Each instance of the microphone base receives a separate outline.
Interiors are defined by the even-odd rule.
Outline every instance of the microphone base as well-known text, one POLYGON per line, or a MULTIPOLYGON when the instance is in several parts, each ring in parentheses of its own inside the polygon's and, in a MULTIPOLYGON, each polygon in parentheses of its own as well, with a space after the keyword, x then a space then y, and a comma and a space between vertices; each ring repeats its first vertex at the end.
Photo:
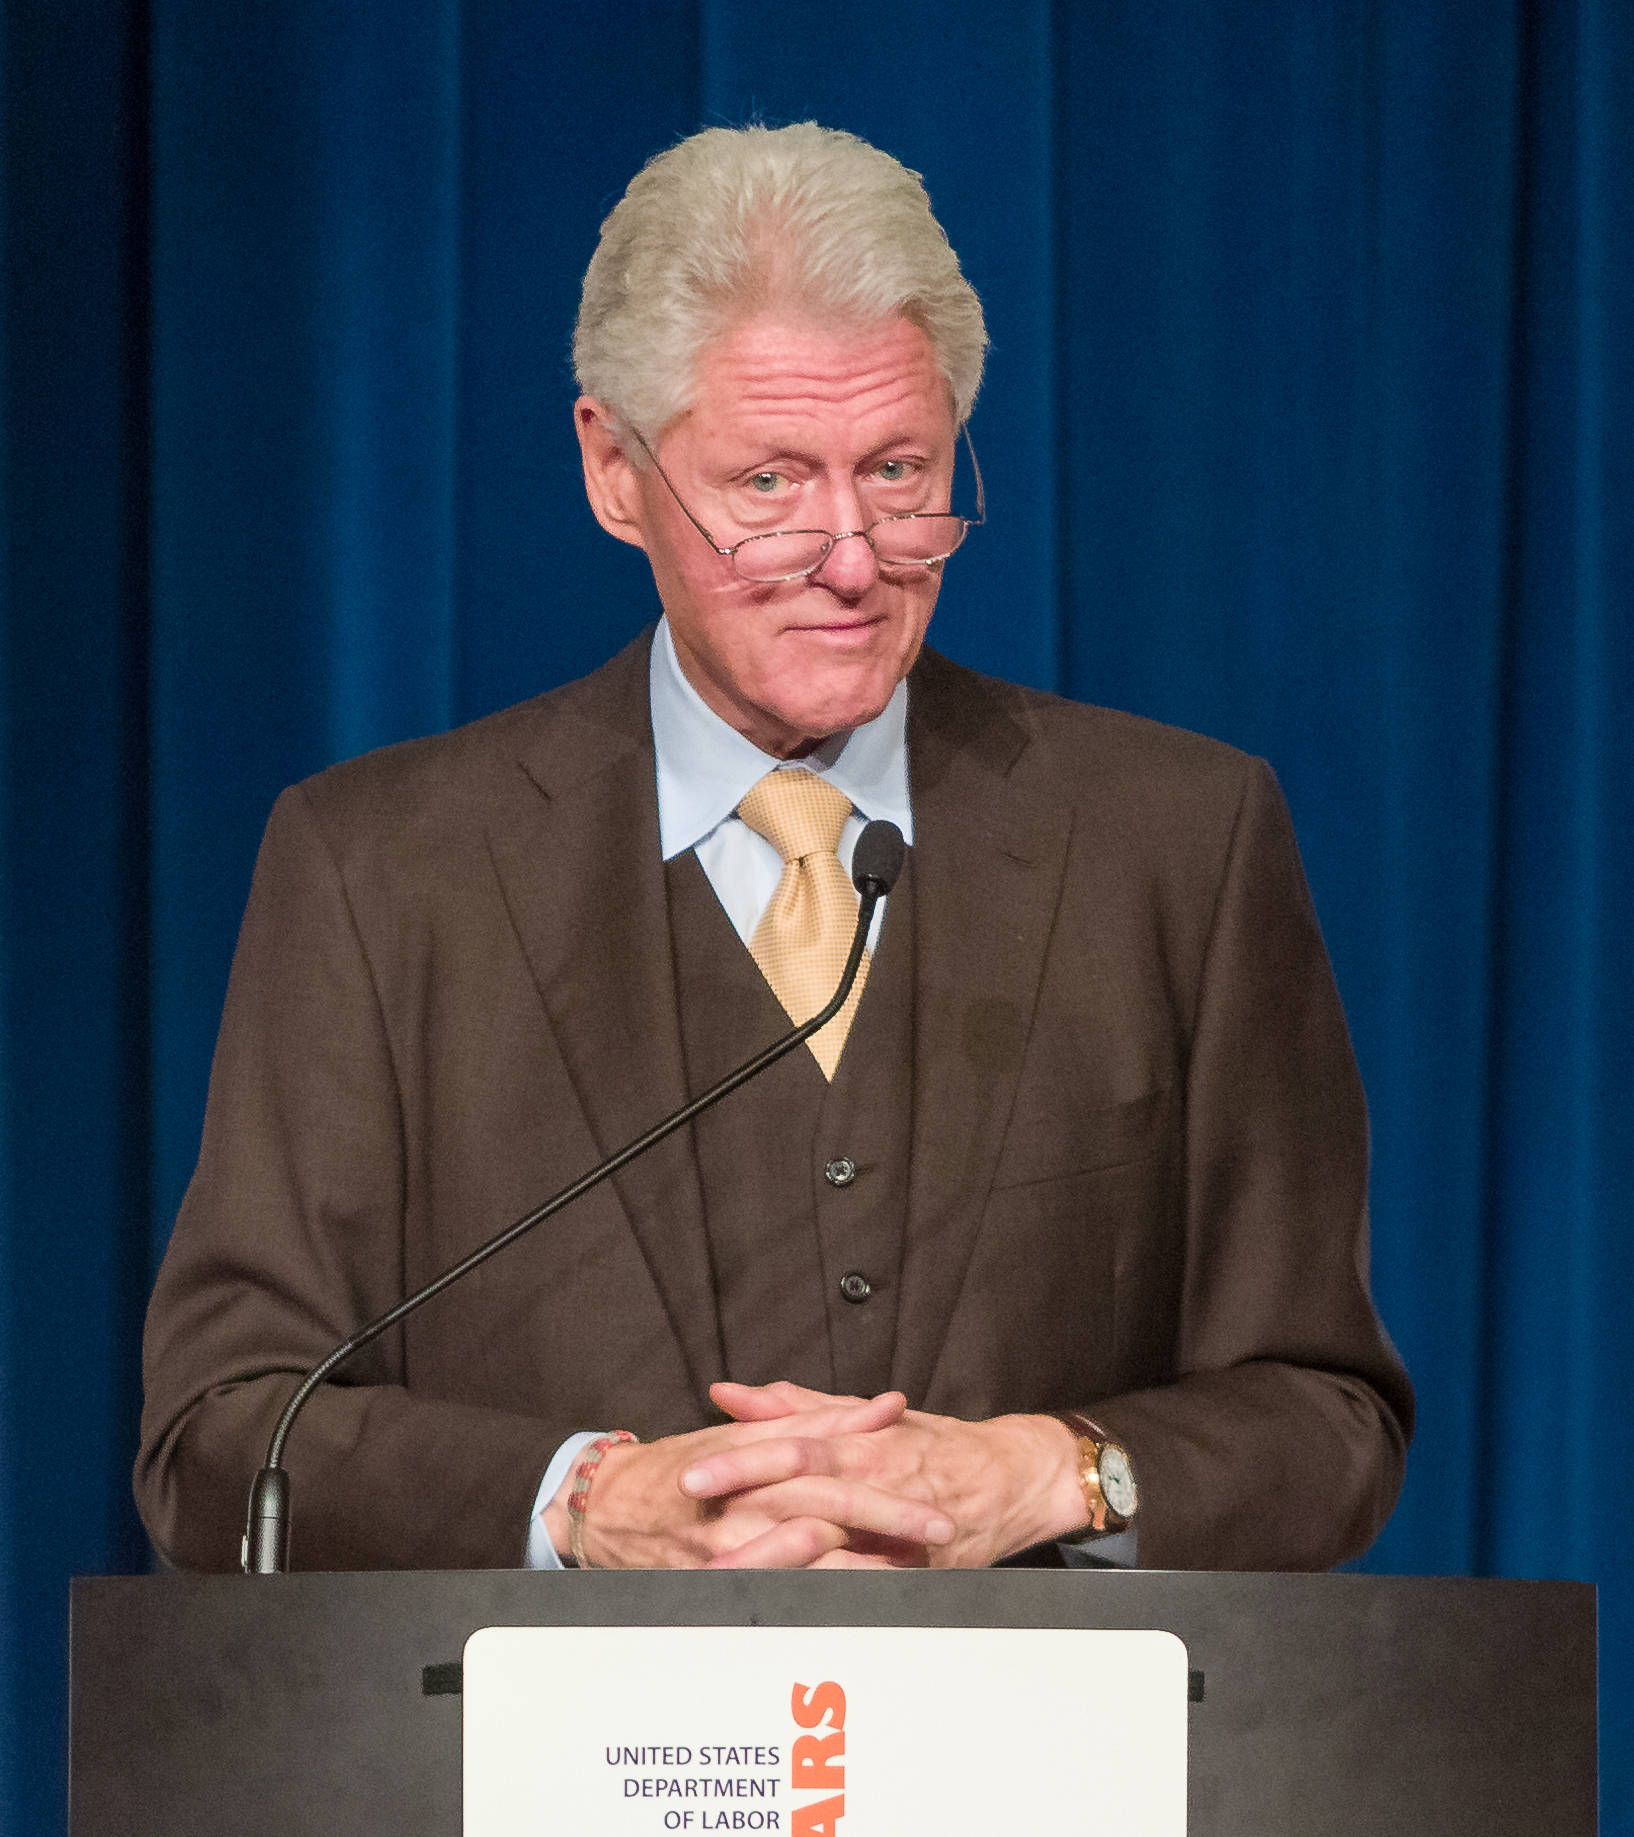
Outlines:
POLYGON ((289 1484, 287 1472, 281 1468, 265 1467, 258 1472, 252 1490, 248 1522, 241 1553, 243 1571, 248 1574, 280 1574, 288 1572, 289 1529, 289 1484))

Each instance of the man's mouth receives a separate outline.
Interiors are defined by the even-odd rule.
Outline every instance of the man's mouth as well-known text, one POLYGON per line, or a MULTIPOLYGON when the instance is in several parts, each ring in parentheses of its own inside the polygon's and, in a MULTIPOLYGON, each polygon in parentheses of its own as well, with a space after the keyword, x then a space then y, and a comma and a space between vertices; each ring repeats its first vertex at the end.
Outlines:
POLYGON ((829 634, 843 634, 870 630, 884 622, 878 615, 836 616, 824 619, 805 621, 788 628, 797 632, 829 634))

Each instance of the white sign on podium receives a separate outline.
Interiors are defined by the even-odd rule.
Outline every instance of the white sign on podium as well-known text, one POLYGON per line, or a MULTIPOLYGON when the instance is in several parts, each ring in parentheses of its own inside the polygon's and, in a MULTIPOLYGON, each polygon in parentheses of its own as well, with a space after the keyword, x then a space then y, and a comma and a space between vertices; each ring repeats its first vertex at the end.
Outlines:
POLYGON ((999 1832, 1058 1837, 1116 1832, 1119 1837, 1185 1837, 1188 1665, 1184 1645, 1169 1632, 1059 1629, 707 1627, 484 1628, 466 1643, 463 1676, 465 1837, 538 1837, 554 1831, 620 1837, 772 1832, 778 1837, 962 1837, 999 1832))

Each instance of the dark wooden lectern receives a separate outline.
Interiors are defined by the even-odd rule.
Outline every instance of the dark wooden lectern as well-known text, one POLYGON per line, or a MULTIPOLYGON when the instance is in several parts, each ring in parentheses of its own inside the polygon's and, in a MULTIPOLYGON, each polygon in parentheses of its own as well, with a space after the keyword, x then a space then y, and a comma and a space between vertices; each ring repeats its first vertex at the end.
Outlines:
MULTIPOLYGON (((489 1625, 847 1625, 1161 1628, 1186 1642, 1193 1679, 1189 1749, 1190 1837, 1592 1837, 1596 1830, 1595 1592, 1580 1584, 1326 1576, 994 1570, 950 1573, 538 1574, 511 1572, 80 1579, 72 1589, 70 1835, 79 1837, 457 1837, 461 1829, 460 1653, 471 1632, 489 1625)), ((1074 1767, 1083 1757, 1055 1754, 1036 1762, 1074 1767)))

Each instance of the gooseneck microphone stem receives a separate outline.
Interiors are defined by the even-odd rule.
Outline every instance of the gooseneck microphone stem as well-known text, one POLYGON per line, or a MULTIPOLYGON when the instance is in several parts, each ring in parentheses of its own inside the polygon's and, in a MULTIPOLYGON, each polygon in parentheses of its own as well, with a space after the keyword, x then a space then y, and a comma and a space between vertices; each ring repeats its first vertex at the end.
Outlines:
POLYGON ((840 1012, 855 983, 877 902, 889 892, 901 868, 905 845, 894 825, 871 822, 858 838, 852 869, 860 897, 856 927, 839 985, 827 1004, 819 1012, 726 1077, 359 1330, 324 1359, 303 1380, 285 1406, 269 1442, 266 1461, 253 1483, 241 1560, 245 1574, 278 1574, 288 1570, 290 1488, 282 1457, 292 1425, 311 1395, 335 1370, 399 1322, 550 1217, 579 1198, 809 1039, 840 1012))

